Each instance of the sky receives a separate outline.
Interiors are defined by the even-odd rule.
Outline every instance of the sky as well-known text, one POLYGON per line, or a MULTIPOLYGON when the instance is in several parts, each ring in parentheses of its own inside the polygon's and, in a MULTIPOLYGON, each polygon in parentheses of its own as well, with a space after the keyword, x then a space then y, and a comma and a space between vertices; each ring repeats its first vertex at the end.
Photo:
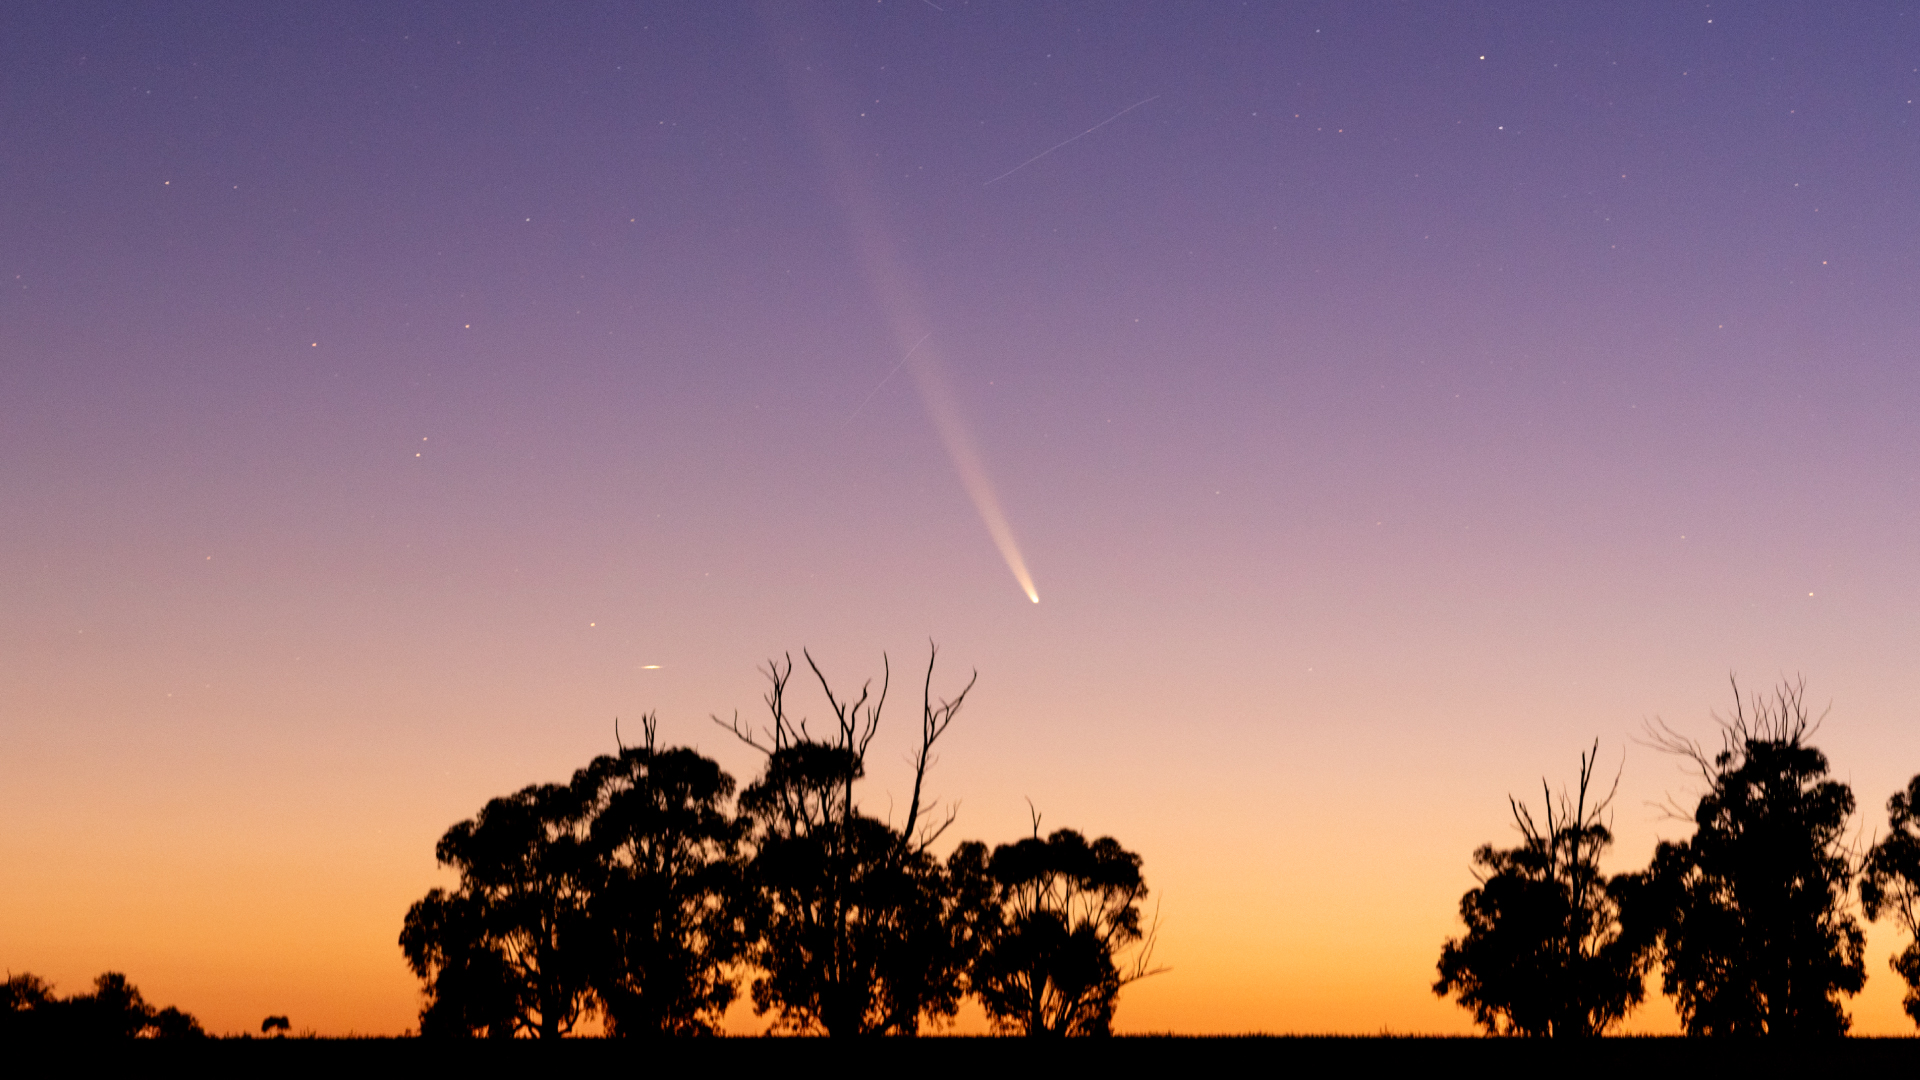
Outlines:
MULTIPOLYGON (((1857 834, 1885 830, 1884 800, 1920 769, 1920 372, 1919 15, 1913 4, 884 2, 831 4, 190 3, 9 5, 0 16, 0 966, 78 990, 109 968, 226 1032, 277 1012, 325 1035, 406 1031, 421 999, 395 942, 408 904, 442 884, 433 842, 495 795, 567 776, 655 711, 662 741, 699 747, 746 784, 761 761, 712 719, 758 719, 768 659, 809 649, 836 684, 919 679, 937 642, 936 692, 979 676, 929 782, 960 814, 949 838, 1009 842, 1042 823, 1115 838, 1144 859, 1168 971, 1124 991, 1120 1031, 1468 1032, 1469 1014, 1429 990, 1478 846, 1515 840, 1507 800, 1571 782, 1588 747, 1618 779, 1610 871, 1640 867, 1700 785, 1644 735, 1653 720, 1711 742, 1733 696, 1801 676, 1826 721, 1815 739, 1858 798, 1857 834)), ((907 800, 916 701, 894 698, 861 797, 876 814, 907 800)), ((1884 923, 1872 927, 1855 1031, 1909 1033, 1884 923)), ((1657 991, 1630 1028, 1677 1029, 1657 991)))

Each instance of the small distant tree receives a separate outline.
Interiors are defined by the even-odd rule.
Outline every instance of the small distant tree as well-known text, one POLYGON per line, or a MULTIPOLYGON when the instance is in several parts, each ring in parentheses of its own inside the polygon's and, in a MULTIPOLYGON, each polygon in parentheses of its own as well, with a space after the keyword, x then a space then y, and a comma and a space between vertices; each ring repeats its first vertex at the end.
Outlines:
POLYGON ((1062 829, 1041 840, 1037 814, 1032 837, 995 848, 985 869, 993 887, 993 917, 970 983, 997 1029, 1033 1036, 1108 1035, 1121 988, 1162 969, 1151 968, 1155 931, 1141 926, 1140 903, 1148 896, 1139 857, 1108 836, 1089 842, 1077 831, 1062 829), (1123 968, 1115 959, 1130 948, 1135 954, 1123 968))
POLYGON ((749 824, 753 854, 746 866, 746 898, 757 934, 751 956, 761 973, 751 987, 756 1012, 774 1012, 781 1029, 834 1035, 917 1034, 922 1020, 951 1018, 957 1010, 980 916, 964 904, 982 892, 955 883, 981 860, 976 846, 942 864, 927 850, 953 820, 951 811, 940 824, 924 824, 923 789, 934 746, 960 709, 973 681, 952 699, 935 702, 930 690, 934 663, 930 656, 912 793, 902 829, 859 811, 853 785, 865 775, 865 754, 878 728, 889 684, 885 675, 877 696, 869 683, 853 699, 837 695, 809 654, 807 658, 834 714, 834 730, 820 738, 788 714, 785 696, 793 661, 769 664, 771 727, 757 732, 739 721, 716 721, 768 757, 763 774, 740 795, 739 812, 749 824))
POLYGON ((1869 919, 1877 919, 1884 913, 1892 912, 1908 935, 1908 945, 1889 963, 1907 985, 1903 1009, 1920 1025, 1920 776, 1913 777, 1905 791, 1894 794, 1888 801, 1889 835, 1875 844, 1868 853, 1859 887, 1864 912, 1869 919))
POLYGON ((552 1039, 570 1031, 590 1002, 587 899, 592 870, 583 832, 587 808, 573 787, 549 784, 528 787, 514 795, 489 801, 477 817, 449 828, 436 847, 438 862, 457 871, 461 882, 456 890, 435 889, 409 910, 399 942, 413 972, 425 981, 428 1000, 421 1014, 421 1035, 510 1037, 521 1031, 552 1039))
POLYGON ((1839 998, 1859 992, 1864 982, 1864 936, 1848 907, 1856 869, 1844 835, 1855 802, 1847 785, 1828 778, 1828 760, 1808 742, 1818 726, 1804 706, 1804 682, 1784 683, 1770 699, 1756 695, 1744 703, 1735 684, 1735 714, 1722 722, 1722 744, 1713 752, 1661 725, 1649 731, 1654 745, 1696 765, 1707 788, 1691 816, 1696 829, 1690 840, 1660 843, 1648 871, 1625 883, 1625 918, 1636 936, 1660 940, 1664 990, 1675 997, 1685 1030, 1692 1035, 1839 1036, 1851 1025, 1839 998))
POLYGON ((1602 798, 1591 788, 1598 743, 1581 757, 1577 791, 1554 799, 1543 780, 1544 823, 1534 818, 1528 807, 1509 796, 1509 807, 1523 842, 1506 850, 1484 845, 1472 855, 1479 886, 1464 894, 1459 909, 1468 932, 1443 946, 1434 993, 1454 996, 1490 1034, 1587 1038, 1602 1034, 1643 1000, 1649 946, 1622 933, 1617 898, 1599 862, 1612 841, 1608 820, 1613 789, 1602 798))
POLYGON ((591 983, 613 1036, 709 1034, 736 994, 735 981, 726 973, 745 947, 736 895, 739 841, 744 827, 728 810, 735 783, 716 763, 688 748, 658 748, 654 716, 643 717, 644 744, 598 758, 574 777, 574 789, 591 816, 588 838, 595 873, 588 911, 591 921, 591 983))

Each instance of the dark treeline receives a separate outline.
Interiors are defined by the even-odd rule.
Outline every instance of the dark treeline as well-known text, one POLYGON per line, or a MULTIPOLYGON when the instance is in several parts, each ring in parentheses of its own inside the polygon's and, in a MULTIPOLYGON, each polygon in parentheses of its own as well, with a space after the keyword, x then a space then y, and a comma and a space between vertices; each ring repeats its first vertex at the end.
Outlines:
POLYGON ((768 725, 716 721, 765 757, 761 774, 743 790, 715 762, 688 748, 659 746, 650 715, 640 744, 593 760, 564 784, 536 785, 494 800, 441 837, 436 856, 460 876, 456 889, 434 889, 408 911, 399 944, 424 987, 421 1036, 560 1037, 593 1016, 615 1037, 710 1034, 745 982, 752 1006, 778 1033, 906 1036, 952 1018, 968 994, 978 999, 998 1031, 1034 1035, 1105 1035, 1124 985, 1150 974, 1153 928, 1141 925, 1142 861, 1109 837, 1092 841, 1066 828, 1042 837, 1036 813, 1031 837, 995 847, 964 840, 941 859, 932 850, 955 820, 929 801, 924 788, 935 745, 953 722, 974 682, 950 699, 935 699, 929 658, 909 801, 899 826, 863 811, 854 796, 886 701, 890 674, 850 697, 837 693, 809 655, 805 658, 834 715, 818 732, 788 714, 792 659, 768 665, 768 725))
POLYGON ((195 1017, 174 1007, 157 1008, 147 1003, 139 990, 122 973, 108 972, 96 978, 92 992, 59 997, 47 981, 28 973, 10 975, 0 987, 0 1043, 16 1039, 45 1039, 88 1044, 138 1038, 202 1038, 206 1034, 195 1017))
POLYGON ((1920 775, 1889 801, 1889 832, 1863 854, 1845 838, 1856 803, 1849 786, 1830 777, 1827 758, 1809 742, 1819 726, 1804 706, 1804 684, 1794 681, 1768 697, 1736 698, 1732 718, 1721 720, 1721 745, 1712 751, 1662 725, 1649 729, 1651 744, 1696 766, 1705 788, 1691 812, 1673 808, 1695 828, 1688 840, 1661 842, 1646 869, 1606 877, 1598 864, 1613 838, 1607 825, 1612 792, 1602 795, 1592 786, 1595 753, 1582 756, 1577 788, 1547 802, 1543 821, 1509 798, 1522 843, 1506 850, 1483 845, 1472 857, 1481 885, 1465 893, 1460 908, 1468 932, 1443 947, 1435 993, 1454 996, 1490 1034, 1578 1037, 1604 1034, 1644 1000, 1646 977, 1657 968, 1689 1035, 1832 1037, 1845 1034, 1851 1024, 1841 999, 1859 992, 1865 981, 1864 938, 1855 910, 1870 919, 1893 913, 1908 933, 1909 945, 1891 964, 1907 984, 1906 1011, 1920 1024, 1920 775))

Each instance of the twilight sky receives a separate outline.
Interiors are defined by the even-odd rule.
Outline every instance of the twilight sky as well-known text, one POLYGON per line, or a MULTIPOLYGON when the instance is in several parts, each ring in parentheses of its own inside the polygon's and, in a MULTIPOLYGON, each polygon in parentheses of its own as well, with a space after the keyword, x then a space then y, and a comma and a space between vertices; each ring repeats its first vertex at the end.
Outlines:
MULTIPOLYGON (((759 761, 707 718, 760 710, 758 664, 804 645, 848 685, 893 662, 899 690, 940 643, 936 688, 981 681, 943 747, 933 789, 962 803, 954 838, 1017 839, 1037 804, 1046 824, 1114 836, 1144 856, 1171 970, 1124 993, 1121 1030, 1466 1031, 1468 1014, 1428 992, 1477 844, 1511 841, 1506 797, 1569 781, 1591 742, 1620 777, 1613 870, 1689 831, 1650 804, 1696 793, 1676 762, 1632 741, 1652 717, 1710 739, 1733 671, 1754 691, 1799 672, 1830 717, 1818 738, 1874 831, 1886 797, 1920 769, 1920 364, 1920 10, 1885 4, 1059 4, 893 0, 836 4, 65 4, 6 7, 0 28, 0 961, 76 990, 109 967, 225 1031, 280 1011, 324 1033, 402 1031, 419 1000, 395 942, 407 904, 438 883, 433 841, 490 797, 571 774, 645 711, 748 782, 759 761), (1021 556, 1042 602, 1030 603, 1001 548, 1021 556)), ((1873 929, 1856 1031, 1908 1032, 1885 925, 1873 929)), ((867 806, 904 803, 914 701, 902 694, 871 760, 867 806)), ((1674 1028, 1658 999, 1633 1026, 1674 1028)))

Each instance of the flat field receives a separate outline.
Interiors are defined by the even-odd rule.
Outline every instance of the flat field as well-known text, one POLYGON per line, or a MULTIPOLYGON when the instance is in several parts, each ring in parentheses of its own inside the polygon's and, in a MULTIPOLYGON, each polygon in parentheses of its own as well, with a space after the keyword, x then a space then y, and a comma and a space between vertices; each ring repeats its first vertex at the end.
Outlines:
POLYGON ((1082 1073, 1191 1075, 1194 1071, 1323 1076, 1346 1070, 1445 1070, 1452 1073, 1498 1075, 1549 1068, 1557 1075, 1632 1077, 1650 1070, 1682 1069, 1717 1076, 1736 1068, 1770 1076, 1787 1072, 1913 1074, 1920 1069, 1920 1038, 1855 1038, 1806 1042, 1630 1037, 1580 1043, 1457 1037, 1348 1037, 1251 1035, 1223 1037, 1130 1036, 1099 1040, 1037 1042, 1011 1038, 943 1037, 858 1041, 780 1038, 721 1038, 653 1043, 571 1039, 550 1045, 524 1040, 501 1044, 424 1042, 414 1039, 221 1039, 191 1044, 138 1043, 73 1049, 72 1064, 184 1065, 219 1074, 339 1075, 344 1070, 459 1070, 485 1076, 513 1072, 549 1076, 560 1070, 687 1068, 719 1076, 784 1075, 791 1069, 913 1069, 915 1075, 1000 1077, 986 1074, 1063 1067, 1082 1073))

